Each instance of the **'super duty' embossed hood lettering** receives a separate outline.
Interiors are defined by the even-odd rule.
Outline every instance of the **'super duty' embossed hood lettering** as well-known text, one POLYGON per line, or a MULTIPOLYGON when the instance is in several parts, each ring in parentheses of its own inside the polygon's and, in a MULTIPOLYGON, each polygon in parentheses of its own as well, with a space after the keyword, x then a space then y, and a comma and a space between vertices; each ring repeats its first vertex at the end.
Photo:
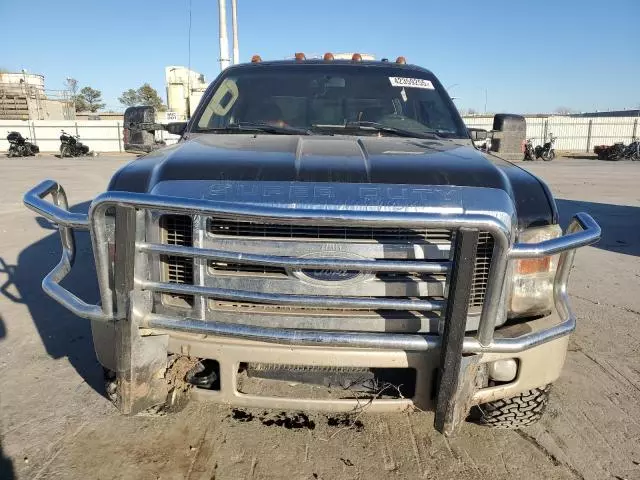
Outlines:
POLYGON ((158 184, 175 180, 216 181, 207 194, 208 198, 219 198, 229 193, 221 190, 229 187, 219 181, 242 182, 265 182, 265 184, 253 183, 252 189, 241 192, 245 201, 270 196, 277 197, 283 194, 268 182, 295 182, 294 191, 288 193, 290 198, 331 198, 333 188, 342 184, 376 184, 362 186, 357 195, 367 197, 371 204, 393 204, 394 197, 405 202, 421 194, 415 185, 431 188, 451 186, 494 188, 505 191, 514 201, 521 227, 552 223, 555 214, 543 187, 536 178, 519 168, 496 157, 486 156, 463 142, 455 141, 391 137, 322 136, 313 137, 237 134, 231 135, 205 134, 196 136, 175 146, 157 151, 124 167, 112 180, 109 190, 151 192, 158 184), (393 188, 384 191, 384 184, 395 184, 393 188), (396 186, 403 184, 414 186, 406 189, 396 186), (312 191, 306 186, 310 182, 315 183, 312 191))

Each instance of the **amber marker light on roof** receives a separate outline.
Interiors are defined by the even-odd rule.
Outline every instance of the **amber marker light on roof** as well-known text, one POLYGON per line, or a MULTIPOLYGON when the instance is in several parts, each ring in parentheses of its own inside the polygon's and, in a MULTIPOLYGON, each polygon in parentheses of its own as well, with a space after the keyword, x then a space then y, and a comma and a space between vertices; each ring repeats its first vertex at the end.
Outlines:
POLYGON ((398 58, 397 56, 396 63, 399 64, 406 64, 406 58, 403 56, 399 56, 398 58))
POLYGON ((251 59, 251 63, 258 63, 262 61, 260 55, 253 55, 251 59))
POLYGON ((332 53, 328 52, 326 53, 325 53, 323 57, 324 61, 333 61, 334 59, 334 55, 332 53))
POLYGON ((301 52, 297 52, 296 54, 295 52, 295 60, 297 61, 301 61, 306 60, 306 58, 305 54, 301 52))
POLYGON ((356 62, 360 62, 362 61, 362 57, 361 54, 357 53, 354 53, 352 57, 352 61, 356 62))

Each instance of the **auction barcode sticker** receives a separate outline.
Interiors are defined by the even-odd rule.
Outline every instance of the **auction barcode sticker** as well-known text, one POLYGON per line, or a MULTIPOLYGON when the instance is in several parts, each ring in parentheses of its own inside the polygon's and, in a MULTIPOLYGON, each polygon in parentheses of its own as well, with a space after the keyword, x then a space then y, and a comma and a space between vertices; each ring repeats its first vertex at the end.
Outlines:
POLYGON ((434 87, 431 81, 423 79, 418 78, 396 77, 389 77, 392 86, 397 87, 418 88, 425 89, 434 90, 434 87))

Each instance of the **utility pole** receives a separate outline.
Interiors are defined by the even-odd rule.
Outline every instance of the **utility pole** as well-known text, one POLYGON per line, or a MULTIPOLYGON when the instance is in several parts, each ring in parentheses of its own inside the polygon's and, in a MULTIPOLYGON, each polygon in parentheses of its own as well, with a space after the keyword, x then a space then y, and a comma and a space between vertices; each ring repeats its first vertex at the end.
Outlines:
POLYGON ((219 43, 220 57, 219 59, 221 72, 224 70, 230 65, 227 26, 226 0, 219 0, 219 43))
POLYGON ((485 88, 485 98, 484 111, 485 115, 487 112, 487 104, 488 90, 489 89, 485 88))
POLYGON ((237 17, 237 0, 232 0, 232 22, 233 44, 233 64, 238 64, 239 62, 238 28, 237 17))

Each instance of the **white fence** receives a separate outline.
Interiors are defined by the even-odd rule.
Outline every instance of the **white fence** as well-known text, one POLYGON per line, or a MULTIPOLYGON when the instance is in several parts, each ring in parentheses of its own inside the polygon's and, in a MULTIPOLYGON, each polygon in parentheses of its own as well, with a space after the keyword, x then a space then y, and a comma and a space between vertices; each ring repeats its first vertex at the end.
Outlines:
MULTIPOLYGON (((623 142, 628 143, 640 135, 639 117, 596 117, 592 118, 557 116, 549 117, 526 117, 527 127, 526 135, 533 140, 534 145, 543 143, 550 133, 557 137, 555 149, 563 151, 591 152, 595 145, 623 142)), ((68 133, 80 135, 80 140, 92 150, 98 152, 124 152, 122 122, 114 120, 55 120, 39 120, 31 121, 9 120, 0 120, 0 150, 8 150, 5 131, 17 131, 37 144, 42 152, 58 152, 60 145, 59 137, 61 128, 68 133)), ((493 116, 464 117, 465 124, 469 127, 491 130, 493 125, 493 116)), ((158 132, 158 138, 165 140, 167 144, 175 143, 178 137, 164 132, 158 132)))
MULTIPOLYGON (((6 131, 17 131, 38 145, 41 152, 58 152, 60 148, 60 136, 61 130, 73 135, 79 135, 82 143, 88 146, 91 151, 100 152, 124 152, 123 133, 123 122, 114 120, 37 120, 31 121, 9 120, 0 120, 0 150, 7 150, 9 145, 6 139, 6 131)), ((167 144, 175 143, 179 137, 160 130, 157 138, 165 140, 167 144)))
MULTIPOLYGON (((562 151, 592 152, 594 146, 603 144, 610 145, 617 142, 629 143, 640 136, 640 123, 638 117, 579 117, 559 116, 539 117, 525 117, 526 123, 526 137, 532 139, 533 145, 542 144, 551 132, 557 139, 554 149, 562 151)), ((467 127, 491 130, 493 126, 493 116, 463 117, 467 127)))

